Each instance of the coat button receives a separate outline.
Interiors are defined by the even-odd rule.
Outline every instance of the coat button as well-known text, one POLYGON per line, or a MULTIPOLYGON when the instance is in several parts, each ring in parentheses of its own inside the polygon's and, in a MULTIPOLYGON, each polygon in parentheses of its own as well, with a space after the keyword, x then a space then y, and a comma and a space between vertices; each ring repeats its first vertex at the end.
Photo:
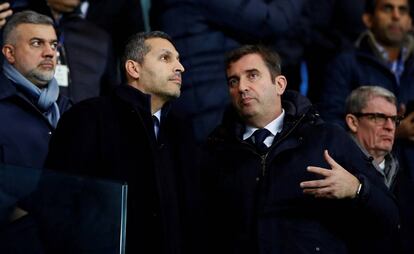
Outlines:
POLYGON ((48 135, 52 135, 52 132, 50 131, 49 130, 48 135))
POLYGON ((260 177, 256 177, 255 181, 256 179, 256 182, 258 182, 260 181, 260 177))
POLYGON ((318 247, 315 247, 315 251, 318 252, 320 251, 320 247, 316 246, 318 247))

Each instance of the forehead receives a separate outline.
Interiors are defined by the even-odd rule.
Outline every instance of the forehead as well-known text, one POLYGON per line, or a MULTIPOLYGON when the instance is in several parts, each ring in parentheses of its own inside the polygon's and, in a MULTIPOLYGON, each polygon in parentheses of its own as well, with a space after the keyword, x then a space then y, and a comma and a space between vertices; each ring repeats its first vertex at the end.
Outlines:
POLYGON ((21 24, 17 26, 16 30, 16 34, 19 38, 24 39, 30 39, 35 37, 47 40, 56 40, 57 38, 56 33, 53 27, 54 26, 39 24, 21 24))
POLYGON ((364 109, 365 111, 381 113, 396 114, 397 110, 397 109, 396 105, 391 102, 387 101, 385 98, 376 96, 377 97, 374 97, 369 100, 368 101, 365 108, 364 109))
POLYGON ((151 38, 146 40, 145 39, 145 44, 149 46, 150 48, 150 50, 148 54, 158 54, 166 52, 170 53, 174 55, 178 56, 179 54, 174 46, 171 42, 166 39, 160 38, 151 38))
POLYGON ((376 0, 376 7, 380 7, 386 5, 403 6, 408 6, 408 0, 376 0))
POLYGON ((227 70, 227 74, 231 74, 239 72, 244 72, 248 70, 251 70, 256 69, 264 72, 268 70, 264 62, 262 57, 259 54, 255 53, 251 53, 253 54, 248 54, 243 56, 239 59, 236 61, 230 64, 228 69, 227 70))

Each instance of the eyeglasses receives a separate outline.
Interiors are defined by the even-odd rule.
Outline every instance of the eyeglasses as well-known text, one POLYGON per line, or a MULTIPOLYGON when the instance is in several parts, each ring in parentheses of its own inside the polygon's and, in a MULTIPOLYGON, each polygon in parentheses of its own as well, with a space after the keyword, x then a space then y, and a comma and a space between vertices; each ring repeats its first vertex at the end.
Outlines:
POLYGON ((382 113, 367 113, 357 112, 352 114, 359 118, 360 117, 366 117, 370 120, 374 122, 379 125, 384 125, 387 121, 389 119, 397 126, 399 125, 402 119, 402 117, 398 115, 389 116, 382 113))

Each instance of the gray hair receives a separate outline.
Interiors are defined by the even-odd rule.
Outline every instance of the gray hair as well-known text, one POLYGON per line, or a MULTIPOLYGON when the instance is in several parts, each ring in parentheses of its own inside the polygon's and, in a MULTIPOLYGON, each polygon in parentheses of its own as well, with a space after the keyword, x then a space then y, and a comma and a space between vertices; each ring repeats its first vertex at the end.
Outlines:
POLYGON ((384 98, 387 101, 397 106, 397 100, 394 94, 390 91, 382 87, 376 86, 361 86, 352 91, 350 95, 346 98, 346 113, 354 113, 361 112, 366 106, 368 101, 373 98, 378 97, 384 98))
POLYGON ((141 64, 144 62, 144 56, 152 49, 149 45, 144 42, 147 40, 153 38, 161 38, 167 40, 173 44, 172 40, 170 36, 164 32, 160 31, 153 31, 149 32, 141 32, 134 35, 129 39, 124 51, 124 54, 122 59, 122 63, 125 64, 127 60, 133 60, 141 64))
POLYGON ((53 20, 49 17, 45 15, 32 11, 21 11, 23 12, 18 12, 12 15, 12 17, 7 22, 3 30, 3 44, 11 43, 15 43, 16 38, 15 37, 14 31, 19 25, 24 24, 30 24, 49 25, 53 27, 55 25, 54 24, 53 20))

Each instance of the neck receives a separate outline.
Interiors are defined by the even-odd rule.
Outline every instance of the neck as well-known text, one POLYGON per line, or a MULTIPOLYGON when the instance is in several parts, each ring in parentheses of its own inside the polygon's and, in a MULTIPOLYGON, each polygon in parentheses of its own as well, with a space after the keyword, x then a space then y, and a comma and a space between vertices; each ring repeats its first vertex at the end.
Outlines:
POLYGON ((369 153, 373 156, 375 165, 379 165, 385 158, 385 156, 386 154, 382 152, 378 153, 369 153))
POLYGON ((152 96, 151 97, 151 113, 153 114, 161 109, 162 107, 165 103, 165 101, 159 99, 159 98, 152 96))
POLYGON ((396 61, 399 56, 401 49, 398 47, 384 47, 388 54, 390 62, 391 61, 396 61))

